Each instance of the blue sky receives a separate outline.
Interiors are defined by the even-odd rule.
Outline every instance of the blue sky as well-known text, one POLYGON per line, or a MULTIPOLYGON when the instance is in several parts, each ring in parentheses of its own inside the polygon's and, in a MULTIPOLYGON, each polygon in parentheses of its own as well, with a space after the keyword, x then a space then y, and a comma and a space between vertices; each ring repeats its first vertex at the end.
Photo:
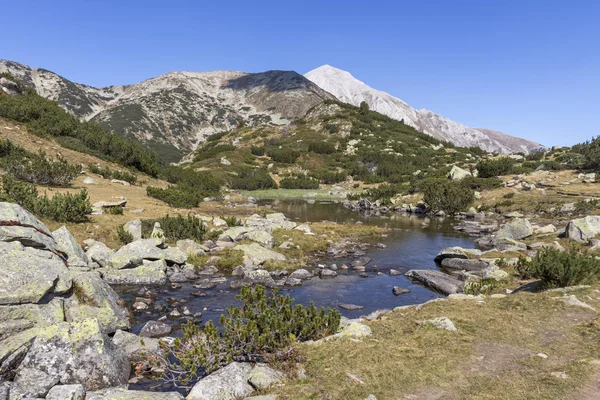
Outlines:
POLYGON ((600 134, 600 1, 519 0, 335 1, 134 1, 35 1, 21 0, 3 3, 0 25, 3 33, 0 57, 51 70, 75 81, 96 86, 134 83, 173 70, 201 71, 227 69, 255 72, 271 69, 289 69, 304 73, 323 64, 329 64, 348 71, 372 87, 389 92, 417 108, 427 108, 470 126, 491 128, 549 145, 571 145, 600 134))

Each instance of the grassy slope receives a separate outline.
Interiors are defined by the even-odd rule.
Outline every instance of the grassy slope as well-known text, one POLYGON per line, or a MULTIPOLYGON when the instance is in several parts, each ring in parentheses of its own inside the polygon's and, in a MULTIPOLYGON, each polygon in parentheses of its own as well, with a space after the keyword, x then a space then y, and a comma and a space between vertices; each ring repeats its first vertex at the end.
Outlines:
MULTIPOLYGON (((349 340, 312 345, 305 344, 298 348, 306 360, 307 379, 291 380, 275 393, 282 399, 363 399, 374 393, 378 399, 554 399, 563 398, 580 399, 600 388, 592 383, 599 377, 600 368, 590 362, 600 358, 600 323, 597 312, 580 308, 566 307, 561 300, 555 300, 563 293, 549 293, 539 294, 521 293, 498 299, 488 297, 483 301, 453 300, 431 303, 418 310, 413 307, 391 313, 377 321, 369 323, 374 335, 359 342, 349 340), (441 316, 449 317, 456 325, 458 332, 450 332, 423 325, 417 325, 419 321, 441 316), (569 377, 564 379, 551 376, 556 372, 564 372, 569 377), (357 383, 348 374, 358 377, 364 384, 357 383), (547 359, 539 358, 538 353, 549 355, 547 359)), ((574 292, 581 299, 600 309, 600 292, 590 289, 574 292)))

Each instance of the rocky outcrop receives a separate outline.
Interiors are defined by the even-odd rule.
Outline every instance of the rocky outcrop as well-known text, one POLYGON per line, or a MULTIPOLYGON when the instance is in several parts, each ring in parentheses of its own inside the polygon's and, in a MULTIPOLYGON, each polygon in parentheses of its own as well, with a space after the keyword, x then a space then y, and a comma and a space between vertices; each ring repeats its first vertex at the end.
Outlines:
POLYGON ((498 245, 508 240, 520 240, 528 237, 533 234, 533 228, 530 222, 527 219, 517 218, 510 222, 500 227, 500 228, 496 233, 493 240, 494 245, 498 245))
POLYGON ((456 258, 447 258, 442 260, 441 265, 444 268, 452 270, 481 271, 489 266, 489 263, 479 260, 471 260, 456 258))
POLYGON ((57 250, 63 253, 67 256, 67 262, 69 267, 88 267, 88 257, 81 246, 64 225, 52 233, 57 245, 57 250))
POLYGON ((565 230, 565 235, 566 237, 581 243, 587 243, 591 239, 600 234, 600 216, 585 216, 587 217, 572 220, 569 222, 565 230))
POLYGON ((452 180, 454 181, 458 181, 470 176, 472 176, 471 172, 470 172, 459 167, 455 165, 454 165, 449 173, 448 177, 452 180))

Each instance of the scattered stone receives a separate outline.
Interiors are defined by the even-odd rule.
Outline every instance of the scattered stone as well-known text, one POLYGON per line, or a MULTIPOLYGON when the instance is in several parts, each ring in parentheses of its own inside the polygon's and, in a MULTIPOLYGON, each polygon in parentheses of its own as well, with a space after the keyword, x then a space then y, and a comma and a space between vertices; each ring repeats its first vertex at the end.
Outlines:
POLYGON ((485 280, 487 280, 504 281, 510 278, 510 274, 496 266, 490 266, 483 271, 483 276, 481 277, 485 280))
POLYGON ((391 276, 397 276, 402 275, 402 272, 395 269, 390 269, 389 274, 391 276))
POLYGON ((597 311, 593 307, 586 303, 581 301, 574 295, 569 295, 564 298, 564 304, 567 306, 571 306, 585 308, 593 311, 597 311))
POLYGON ((454 332, 458 330, 457 329, 454 324, 449 318, 445 317, 437 317, 439 318, 435 318, 425 321, 425 323, 437 328, 446 330, 454 332))
POLYGON ((514 240, 520 240, 528 237, 533 234, 533 229, 531 223, 527 219, 517 218, 509 223, 502 226, 497 232, 494 238, 494 243, 499 243, 507 239, 514 240))
POLYGON ((86 400, 184 400, 184 397, 180 393, 174 392, 161 392, 149 391, 129 390, 123 387, 114 387, 98 391, 88 392, 86 395, 86 400))
POLYGON ((263 231, 250 231, 244 235, 244 239, 250 240, 256 242, 264 247, 269 248, 273 248, 274 244, 275 244, 275 240, 272 235, 267 232, 263 231))
POLYGON ((467 177, 472 176, 471 172, 470 172, 459 167, 455 165, 454 165, 451 170, 449 174, 449 178, 452 180, 456 181, 461 180, 467 177))
POLYGON ((299 269, 292 272, 289 277, 302 280, 306 280, 312 278, 313 274, 308 271, 305 269, 299 269))
POLYGON ((131 186, 131 184, 129 182, 121 180, 116 179, 112 179, 111 182, 112 183, 120 184, 127 187, 131 186))
POLYGON ((564 372, 551 372, 550 375, 555 378, 562 379, 567 379, 570 377, 564 372))
POLYGON ((286 261, 286 257, 282 254, 269 249, 264 248, 257 243, 253 243, 251 244, 237 245, 234 249, 241 250, 244 254, 244 259, 245 263, 249 263, 251 265, 261 265, 267 261, 286 261))
POLYGON ((91 177, 86 177, 83 181, 82 183, 86 185, 96 185, 99 183, 96 181, 91 177))
POLYGON ((322 269, 319 272, 320 277, 333 277, 337 276, 337 272, 326 268, 322 269))
POLYGON ((487 262, 479 260, 472 260, 457 258, 446 258, 441 261, 441 266, 447 269, 455 270, 476 271, 480 271, 484 269, 490 265, 487 262))
POLYGON ((548 355, 543 353, 537 353, 536 356, 541 358, 543 359, 547 359, 548 357, 548 355))

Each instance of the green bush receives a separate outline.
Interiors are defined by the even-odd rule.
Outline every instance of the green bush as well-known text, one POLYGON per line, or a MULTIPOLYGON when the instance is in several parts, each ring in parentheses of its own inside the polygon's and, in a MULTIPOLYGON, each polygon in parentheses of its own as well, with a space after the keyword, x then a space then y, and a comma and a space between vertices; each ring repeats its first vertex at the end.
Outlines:
POLYGON ((336 152, 336 148, 334 143, 327 142, 323 141, 318 141, 320 142, 313 142, 309 143, 308 148, 308 152, 313 152, 317 154, 332 154, 336 152))
POLYGON ((142 220, 142 236, 145 238, 149 238, 156 222, 158 222, 163 230, 165 239, 170 242, 175 242, 179 240, 191 239, 199 241, 203 240, 204 236, 207 231, 202 220, 191 215, 184 216, 180 215, 173 217, 167 215, 159 219, 142 220))
POLYGON ((137 182, 137 176, 128 171, 112 170, 110 168, 97 165, 93 164, 89 164, 87 169, 91 172, 99 175, 106 179, 115 179, 125 181, 133 185, 137 182))
POLYGON ((517 265, 517 271, 523 279, 537 278, 541 280, 540 288, 545 289, 595 283, 600 279, 600 260, 586 254, 581 254, 574 247, 566 251, 560 251, 554 248, 543 248, 538 253, 531 261, 521 258, 517 265))
POLYGON ((197 206, 206 197, 213 197, 218 195, 220 190, 220 182, 211 174, 207 172, 200 172, 179 167, 170 166, 161 172, 161 177, 171 183, 176 184, 165 189, 152 187, 147 187, 146 191, 149 196, 156 198, 168 204, 173 207, 182 208, 192 208, 197 206))
POLYGON ((367 199, 372 202, 377 201, 384 205, 388 205, 391 204, 391 198, 402 192, 403 188, 401 186, 384 183, 375 188, 369 188, 365 190, 361 193, 355 194, 349 194, 347 199, 352 200, 367 199))
POLYGON ((204 146, 198 149, 194 157, 194 161, 201 161, 213 158, 224 153, 229 152, 235 151, 238 149, 234 146, 229 144, 218 144, 218 142, 207 142, 204 146))
POLYGON ((34 185, 27 182, 20 181, 10 175, 3 175, 3 191, 11 200, 19 204, 36 215, 52 219, 59 222, 83 222, 88 220, 88 216, 92 211, 87 192, 84 188, 77 194, 64 193, 57 193, 51 198, 45 196, 39 196, 37 190, 34 185))
POLYGON ((509 192, 511 193, 507 193, 503 195, 503 198, 507 199, 511 199, 514 198, 515 194, 514 192, 509 192))
POLYGON ((232 189, 245 190, 249 191, 275 188, 278 188, 277 184, 265 168, 241 168, 238 173, 238 175, 230 178, 230 186, 232 189))
POLYGON ((121 206, 116 206, 112 207, 107 207, 103 210, 105 210, 107 214, 112 215, 123 215, 124 211, 123 207, 121 206))
POLYGON ((165 370, 163 378, 176 384, 187 384, 203 373, 208 374, 237 359, 252 358, 264 359, 267 355, 275 357, 297 341, 316 340, 336 332, 340 323, 340 314, 337 310, 321 308, 319 311, 312 302, 308 307, 293 304, 293 299, 288 295, 283 296, 274 289, 269 296, 263 286, 253 288, 243 287, 237 297, 241 303, 239 307, 231 306, 221 318, 221 330, 209 320, 202 329, 190 322, 182 327, 183 337, 175 339, 172 345, 162 345, 163 352, 157 356, 149 356, 150 365, 165 370))
POLYGON ((474 200, 474 192, 471 188, 464 185, 460 182, 443 179, 428 178, 420 183, 424 194, 424 200, 433 211, 437 211, 442 210, 451 215, 455 214, 466 209, 474 200))
POLYGON ((60 158, 56 161, 52 161, 48 160, 44 152, 32 153, 19 146, 15 145, 10 140, 0 140, 0 165, 4 167, 6 172, 20 180, 39 185, 47 186, 62 187, 69 185, 72 180, 81 173, 81 167, 77 165, 73 165, 60 158))
POLYGON ((251 153, 256 156, 262 156, 265 154, 265 150, 264 146, 252 146, 251 149, 251 153))
POLYGON ((515 162, 513 159, 506 157, 502 157, 497 159, 491 160, 481 160, 476 166, 477 171, 480 178, 490 178, 510 174, 512 169, 515 162))
POLYGON ((225 221, 228 227, 242 226, 243 225, 242 221, 238 219, 234 216, 230 216, 226 217, 222 216, 221 218, 225 221))
POLYGON ((56 103, 46 99, 28 90, 24 95, 6 96, 0 96, 0 117, 27 124, 28 131, 39 136, 45 137, 70 138, 65 143, 60 140, 61 144, 71 146, 78 151, 82 151, 135 168, 152 176, 157 176, 160 167, 158 163, 156 154, 135 140, 123 138, 111 132, 92 122, 82 122, 64 110, 56 103))
POLYGON ((478 191, 490 190, 504 186, 502 180, 496 177, 487 178, 475 177, 469 176, 471 177, 467 177, 460 181, 462 185, 478 191))
POLYGON ((266 153, 272 160, 276 162, 289 164, 293 163, 300 157, 300 153, 298 151, 288 148, 282 148, 270 147, 266 149, 266 153))
POLYGON ((311 176, 319 181, 324 184, 334 184, 338 183, 343 182, 347 179, 348 173, 344 171, 340 172, 328 171, 324 171, 322 170, 311 173, 311 176))
POLYGON ((543 159, 545 155, 545 152, 541 151, 535 151, 537 152, 530 153, 525 156, 525 159, 528 161, 539 161, 543 159))
POLYGON ((302 175, 297 175, 295 176, 291 176, 283 178, 280 182, 280 187, 286 189, 319 189, 319 181, 311 177, 306 176, 302 175))
POLYGON ((134 241, 133 235, 122 227, 117 228, 117 233, 119 241, 124 245, 128 244, 134 241))

